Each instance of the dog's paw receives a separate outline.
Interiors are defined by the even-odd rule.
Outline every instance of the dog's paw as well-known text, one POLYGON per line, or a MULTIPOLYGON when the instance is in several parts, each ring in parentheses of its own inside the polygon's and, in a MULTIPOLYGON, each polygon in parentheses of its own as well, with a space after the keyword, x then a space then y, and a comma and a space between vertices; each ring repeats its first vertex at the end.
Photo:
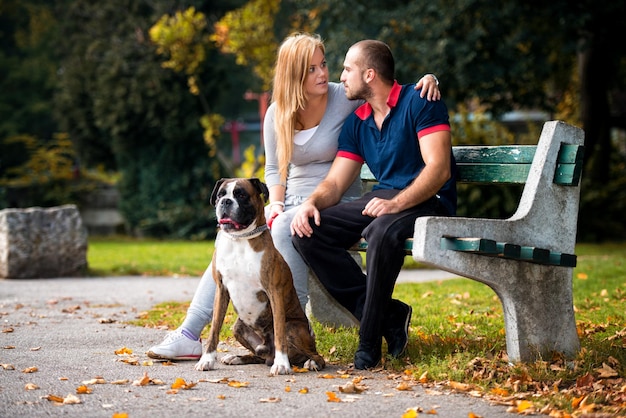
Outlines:
POLYGON ((196 364, 194 368, 198 371, 206 371, 214 369, 216 364, 216 353, 205 353, 196 364))
POLYGON ((315 360, 311 359, 309 359, 304 363, 303 368, 307 369, 311 371, 318 371, 324 368, 323 367, 323 366, 318 365, 318 364, 315 360))
POLYGON ((240 356, 231 354, 230 354, 221 358, 221 362, 224 364, 229 365, 240 365, 244 364, 240 356))
POLYGON ((273 364, 270 370, 270 374, 274 376, 279 375, 291 374, 292 372, 288 357, 286 354, 276 351, 273 364))

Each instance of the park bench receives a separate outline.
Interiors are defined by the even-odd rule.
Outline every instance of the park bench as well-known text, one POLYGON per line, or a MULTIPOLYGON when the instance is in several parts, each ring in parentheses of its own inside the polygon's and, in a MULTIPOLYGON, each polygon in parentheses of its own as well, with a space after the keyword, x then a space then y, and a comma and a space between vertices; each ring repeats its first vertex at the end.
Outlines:
MULTIPOLYGON (((414 236, 405 243, 405 250, 417 261, 483 283, 492 288, 502 303, 506 336, 507 354, 511 362, 528 362, 543 358, 548 359, 556 352, 572 358, 580 348, 574 316, 572 285, 573 269, 576 265, 575 248, 583 154, 584 132, 559 120, 545 123, 537 145, 489 146, 453 146, 458 172, 457 182, 480 184, 524 184, 517 211, 509 219, 492 219, 461 217, 421 217, 416 220, 414 236)), ((353 248, 359 251, 367 251, 367 242, 361 241, 353 248)), ((370 180, 371 173, 364 167, 362 178, 370 180)))

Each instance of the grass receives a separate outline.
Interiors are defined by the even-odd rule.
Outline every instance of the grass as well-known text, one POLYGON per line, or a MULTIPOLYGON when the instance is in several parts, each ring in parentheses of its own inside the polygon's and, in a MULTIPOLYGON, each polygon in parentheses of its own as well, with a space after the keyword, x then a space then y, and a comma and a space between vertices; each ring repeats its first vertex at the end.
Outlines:
POLYGON ((123 236, 89 238, 88 254, 89 276, 114 276, 135 275, 158 276, 201 276, 210 262, 214 247, 214 241, 165 241, 149 239, 135 239, 123 236))
MULTIPOLYGON (((557 417, 581 416, 585 413, 606 414, 597 417, 626 415, 626 247, 626 243, 611 243, 599 245, 578 244, 578 265, 574 270, 573 284, 576 319, 582 349, 576 359, 551 358, 531 364, 512 365, 507 362, 502 308, 494 292, 484 285, 466 278, 425 283, 403 283, 396 286, 393 296, 413 305, 413 310, 407 356, 400 360, 384 359, 384 369, 396 371, 401 370, 423 384, 444 384, 459 390, 469 390, 510 403, 518 413, 539 412, 557 417)), ((88 258, 92 274, 200 275, 208 264, 212 243, 174 242, 124 239, 117 237, 110 239, 91 239, 88 258)), ((331 362, 346 365, 351 362, 358 343, 358 334, 356 329, 333 329, 314 322, 318 350, 331 362)), ((177 327, 181 322, 189 303, 168 302, 156 306, 137 321, 135 325, 177 327)), ((227 322, 232 324, 235 317, 231 309, 227 322)), ((229 327, 225 327, 223 338, 230 338, 229 327)))

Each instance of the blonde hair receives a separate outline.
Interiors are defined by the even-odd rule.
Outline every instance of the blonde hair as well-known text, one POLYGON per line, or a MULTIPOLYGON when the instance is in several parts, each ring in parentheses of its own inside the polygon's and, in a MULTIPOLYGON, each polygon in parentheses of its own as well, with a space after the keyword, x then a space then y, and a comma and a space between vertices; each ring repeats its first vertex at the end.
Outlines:
POLYGON ((274 125, 277 141, 277 157, 281 182, 285 183, 287 177, 289 164, 293 151, 293 139, 296 127, 298 109, 302 109, 306 106, 308 98, 303 86, 306 79, 313 55, 318 48, 325 54, 325 48, 320 36, 303 33, 295 33, 285 39, 279 48, 274 73, 272 101, 276 104, 274 125))

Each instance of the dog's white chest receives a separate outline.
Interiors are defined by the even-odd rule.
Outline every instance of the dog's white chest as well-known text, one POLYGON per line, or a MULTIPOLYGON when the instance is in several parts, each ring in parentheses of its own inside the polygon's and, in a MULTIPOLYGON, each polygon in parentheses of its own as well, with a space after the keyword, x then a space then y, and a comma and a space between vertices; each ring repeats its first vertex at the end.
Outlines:
POLYGON ((227 289, 233 304, 238 313, 239 318, 245 323, 253 324, 259 316, 267 307, 267 303, 258 299, 258 292, 265 292, 261 282, 261 274, 260 267, 264 251, 257 252, 253 250, 246 240, 232 240, 219 234, 216 243, 216 265, 222 276, 222 283, 227 289))

